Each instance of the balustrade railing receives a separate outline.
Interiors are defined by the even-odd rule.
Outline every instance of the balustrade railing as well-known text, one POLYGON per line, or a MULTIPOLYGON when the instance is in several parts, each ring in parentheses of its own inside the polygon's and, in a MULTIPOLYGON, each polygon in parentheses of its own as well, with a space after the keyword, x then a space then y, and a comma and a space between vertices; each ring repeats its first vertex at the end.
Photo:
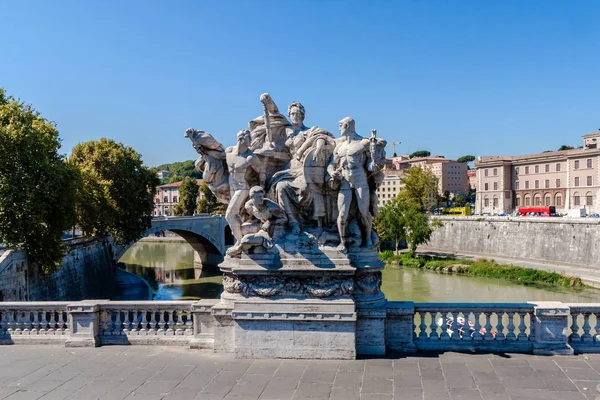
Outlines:
POLYGON ((99 312, 100 318, 99 323, 100 339, 102 344, 114 344, 128 342, 139 342, 143 343, 168 342, 187 344, 193 335, 193 317, 191 312, 194 301, 126 301, 122 302, 107 302, 101 304, 99 312))
POLYGON ((568 305, 570 309, 569 326, 569 332, 568 336, 570 344, 576 352, 596 352, 600 351, 600 305, 597 304, 573 303, 568 305))
POLYGON ((66 309, 68 302, 0 302, 0 344, 23 342, 30 343, 36 342, 59 341, 65 341, 70 331, 68 316, 66 309))
POLYGON ((532 304, 509 303, 505 304, 499 303, 478 304, 474 303, 415 303, 414 326, 414 344, 418 350, 459 350, 474 349, 488 350, 509 348, 513 351, 528 351, 532 348, 533 332, 532 316, 535 308, 532 304))

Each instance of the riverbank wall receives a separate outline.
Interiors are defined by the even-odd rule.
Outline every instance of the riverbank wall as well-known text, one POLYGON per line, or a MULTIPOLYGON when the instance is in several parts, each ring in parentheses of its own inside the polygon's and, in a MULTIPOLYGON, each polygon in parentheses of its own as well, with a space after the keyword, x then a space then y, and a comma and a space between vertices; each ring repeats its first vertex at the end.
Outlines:
POLYGON ((82 239, 67 240, 67 250, 60 265, 55 273, 43 278, 38 265, 28 262, 26 252, 19 250, 6 250, 0 257, 0 301, 71 301, 87 299, 107 299, 116 294, 117 288, 114 269, 109 247, 105 242, 101 241, 82 239))
POLYGON ((528 260, 553 264, 600 269, 600 221, 596 219, 580 219, 544 217, 439 217, 444 225, 434 231, 430 240, 426 245, 419 246, 419 250, 473 253, 486 257, 504 257, 528 260))

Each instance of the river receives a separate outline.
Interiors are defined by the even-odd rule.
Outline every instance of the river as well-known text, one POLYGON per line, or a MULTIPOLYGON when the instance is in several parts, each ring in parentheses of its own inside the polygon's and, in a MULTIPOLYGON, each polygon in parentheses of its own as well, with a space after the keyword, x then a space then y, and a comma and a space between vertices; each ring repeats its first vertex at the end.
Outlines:
MULTIPOLYGON (((573 290, 542 285, 526 285, 498 279, 469 277, 457 275, 451 275, 416 269, 387 266, 383 273, 383 282, 382 289, 388 300, 409 300, 417 302, 515 302, 538 301, 587 302, 600 302, 600 291, 595 289, 573 290)), ((120 261, 121 265, 129 272, 139 275, 148 281, 153 290, 155 300, 188 300, 204 298, 218 298, 222 290, 221 275, 193 269, 193 250, 187 243, 175 242, 168 243, 158 242, 138 242, 127 251, 120 261)))

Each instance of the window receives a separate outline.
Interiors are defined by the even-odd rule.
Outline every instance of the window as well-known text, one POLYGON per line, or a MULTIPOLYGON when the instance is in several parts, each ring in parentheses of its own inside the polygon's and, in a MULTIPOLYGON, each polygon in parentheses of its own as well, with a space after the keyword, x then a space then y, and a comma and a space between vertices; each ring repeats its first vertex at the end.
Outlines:
POLYGON ((580 197, 579 195, 575 195, 574 198, 574 205, 580 205, 580 197))
POLYGON ((493 171, 493 175, 496 176, 497 176, 497 171, 498 173, 497 168, 494 168, 493 171))
POLYGON ((515 190, 519 190, 519 181, 515 181, 515 190))
POLYGON ((494 190, 498 190, 498 183, 496 182, 493 183, 494 190))
POLYGON ((556 197, 555 205, 557 206, 561 206, 562 199, 560 194, 557 194, 556 197))
POLYGON ((484 190, 486 190, 487 192, 488 188, 488 183, 485 183, 484 186, 484 190))
POLYGON ((587 159, 586 164, 587 168, 592 168, 592 159, 587 159))
POLYGON ((579 160, 575 160, 574 163, 574 167, 575 169, 579 169, 579 160))
POLYGON ((498 198, 494 197, 493 200, 493 207, 498 207, 498 198))
POLYGON ((535 173, 539 173, 539 167, 537 164, 535 167, 535 173))
POLYGON ((488 174, 488 169, 485 169, 484 172, 484 174, 487 178, 488 174))
POLYGON ((525 169, 525 174, 529 174, 529 166, 526 166, 525 169))
POLYGON ((561 184, 561 180, 560 179, 556 179, 556 188, 559 188, 561 184))
POLYGON ((545 188, 549 188, 550 186, 550 180, 546 179, 548 180, 545 180, 545 188))
POLYGON ((575 177, 574 182, 574 186, 579 186, 580 182, 580 181, 579 177, 575 177))
POLYGON ((178 200, 177 196, 174 196, 173 198, 173 202, 176 203, 178 202, 178 200))
POLYGON ((525 199, 525 206, 529 206, 531 205, 530 201, 531 202, 530 196, 529 198, 528 195, 525 199))
POLYGON ((519 167, 516 167, 515 170, 515 174, 518 175, 519 173, 519 167))
POLYGON ((519 207, 520 205, 520 197, 516 197, 515 203, 516 207, 519 207))
POLYGON ((548 194, 545 198, 545 206, 550 206, 551 204, 551 199, 549 195, 548 194))
POLYGON ((484 198, 484 206, 487 207, 489 206, 489 200, 488 198, 484 198))
POLYGON ((535 188, 538 189, 539 187, 539 180, 535 180, 535 188))
POLYGON ((592 176, 587 176, 587 186, 592 186, 592 176))
POLYGON ((165 200, 162 202, 167 203, 168 201, 168 197, 166 196, 165 195, 163 200, 165 200))
POLYGON ((593 196, 591 194, 587 194, 589 195, 586 195, 586 205, 588 206, 592 206, 593 204, 593 196))
POLYGON ((529 181, 525 181, 525 189, 529 189, 529 181))
POLYGON ((541 204, 541 199, 539 195, 535 197, 535 206, 540 206, 541 204))
POLYGON ((551 165, 547 164, 545 166, 545 172, 550 172, 550 166, 551 165))
POLYGON ((556 163, 556 172, 560 172, 561 170, 561 165, 560 163, 556 163))

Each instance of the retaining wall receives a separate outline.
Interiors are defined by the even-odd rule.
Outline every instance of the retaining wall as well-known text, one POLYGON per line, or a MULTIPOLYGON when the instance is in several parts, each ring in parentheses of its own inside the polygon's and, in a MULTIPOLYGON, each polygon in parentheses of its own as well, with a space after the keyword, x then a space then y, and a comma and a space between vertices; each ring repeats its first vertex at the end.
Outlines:
POLYGON ((551 263, 600 268, 600 219, 575 219, 560 217, 441 217, 444 226, 435 230, 429 243, 418 248, 424 250, 430 249, 482 254, 491 256, 527 259, 551 263))

